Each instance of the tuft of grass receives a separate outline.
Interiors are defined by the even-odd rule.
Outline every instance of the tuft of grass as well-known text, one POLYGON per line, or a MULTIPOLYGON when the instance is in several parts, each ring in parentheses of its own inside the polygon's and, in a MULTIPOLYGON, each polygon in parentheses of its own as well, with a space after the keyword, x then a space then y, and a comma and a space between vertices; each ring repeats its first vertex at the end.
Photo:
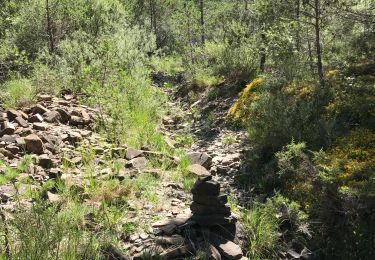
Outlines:
POLYGON ((16 107, 30 105, 36 101, 36 89, 29 80, 20 78, 22 79, 14 79, 7 82, 1 87, 5 92, 5 96, 3 97, 4 101, 4 107, 9 109, 10 108, 14 108, 16 107))

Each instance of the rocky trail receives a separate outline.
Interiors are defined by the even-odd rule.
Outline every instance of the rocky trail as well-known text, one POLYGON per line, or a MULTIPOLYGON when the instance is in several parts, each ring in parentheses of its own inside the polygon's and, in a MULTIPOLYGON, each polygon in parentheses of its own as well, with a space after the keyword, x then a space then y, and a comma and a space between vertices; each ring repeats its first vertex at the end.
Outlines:
MULTIPOLYGON (((0 185, 0 209, 5 218, 10 218, 19 203, 26 207, 30 207, 34 201, 26 195, 28 191, 39 191, 48 180, 61 180, 72 189, 80 193, 84 204, 100 208, 100 197, 95 199, 87 194, 86 188, 90 186, 90 178, 103 180, 116 179, 120 181, 136 179, 140 176, 149 175, 160 180, 153 191, 143 188, 129 195, 124 223, 137 223, 137 229, 131 234, 118 233, 120 248, 112 246, 108 248, 108 259, 141 259, 144 254, 159 254, 166 259, 183 259, 188 256, 206 252, 210 259, 240 259, 244 256, 240 246, 244 241, 243 233, 235 204, 229 206, 228 202, 246 198, 251 191, 246 191, 236 184, 234 179, 237 174, 241 174, 241 164, 246 133, 224 126, 225 107, 231 104, 231 100, 218 100, 208 103, 209 108, 203 107, 199 108, 203 116, 207 109, 216 108, 215 119, 208 123, 207 117, 194 115, 193 111, 199 106, 199 101, 190 105, 180 99, 173 98, 169 105, 172 109, 177 107, 181 108, 178 113, 172 112, 163 119, 163 124, 160 128, 171 148, 181 146, 176 140, 181 133, 193 135, 194 144, 184 149, 190 162, 188 172, 199 177, 191 193, 173 180, 170 172, 153 167, 151 161, 160 159, 169 160, 171 164, 178 164, 178 159, 145 148, 140 150, 130 147, 114 145, 93 130, 93 123, 98 115, 96 110, 79 104, 73 95, 66 95, 60 98, 40 94, 37 104, 28 107, 0 111, 1 130, 0 135, 0 174, 5 176, 9 168, 19 170, 19 174, 13 180, 0 185), (27 155, 30 161, 25 169, 18 168, 27 155), (89 173, 85 170, 88 163, 96 170, 89 173), (154 202, 150 199, 144 199, 151 194, 156 198, 154 202), (22 183, 16 187, 15 182, 22 183)), ((63 200, 54 188, 45 192, 45 199, 53 203, 58 203, 63 200)), ((87 216, 88 223, 91 216, 87 216)))

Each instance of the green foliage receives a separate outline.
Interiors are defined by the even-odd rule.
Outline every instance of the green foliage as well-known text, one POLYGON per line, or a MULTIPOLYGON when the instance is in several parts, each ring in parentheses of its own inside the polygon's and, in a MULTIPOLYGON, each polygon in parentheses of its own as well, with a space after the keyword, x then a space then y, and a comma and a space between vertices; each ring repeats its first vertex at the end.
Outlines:
POLYGON ((9 81, 2 86, 1 88, 3 89, 5 93, 3 98, 4 102, 4 106, 7 108, 15 108, 15 107, 28 105, 32 103, 36 100, 36 91, 35 87, 30 80, 25 79, 21 78, 22 79, 16 79, 9 81))
POLYGON ((274 198, 268 199, 266 203, 254 203, 250 210, 244 212, 242 217, 248 241, 247 251, 248 250, 247 256, 252 259, 260 259, 277 258, 279 252, 286 252, 288 249, 287 241, 284 239, 294 239, 296 243, 305 243, 305 239, 309 234, 308 229, 302 229, 302 227, 306 225, 306 215, 299 209, 299 205, 294 202, 291 202, 280 195, 276 195, 274 198), (291 226, 288 230, 288 234, 282 234, 284 224, 291 226))

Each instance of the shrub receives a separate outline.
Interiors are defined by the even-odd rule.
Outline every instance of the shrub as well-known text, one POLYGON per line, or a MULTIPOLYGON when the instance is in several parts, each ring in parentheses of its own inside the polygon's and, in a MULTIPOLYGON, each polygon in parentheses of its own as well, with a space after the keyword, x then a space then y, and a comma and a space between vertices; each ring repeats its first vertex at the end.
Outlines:
POLYGON ((295 244, 302 244, 302 248, 306 242, 305 239, 310 236, 306 221, 307 216, 299 208, 298 204, 290 201, 280 195, 276 195, 274 198, 268 199, 266 203, 255 203, 249 211, 244 212, 242 218, 249 245, 247 246, 248 254, 247 256, 251 259, 260 259, 279 258, 281 252, 286 253, 290 248, 290 244, 287 243, 293 240, 295 244))
POLYGON ((30 80, 25 79, 21 78, 22 79, 14 79, 5 83, 2 88, 4 89, 5 93, 3 98, 4 100, 4 106, 7 108, 13 108, 19 106, 26 106, 32 103, 36 100, 36 89, 35 87, 30 80))

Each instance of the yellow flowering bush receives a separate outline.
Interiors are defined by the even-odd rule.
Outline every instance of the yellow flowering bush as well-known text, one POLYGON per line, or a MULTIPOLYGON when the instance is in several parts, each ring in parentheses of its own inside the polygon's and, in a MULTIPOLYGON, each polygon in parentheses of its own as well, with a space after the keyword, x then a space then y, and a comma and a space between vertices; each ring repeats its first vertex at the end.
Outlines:
POLYGON ((248 112, 246 108, 250 103, 257 99, 257 95, 255 91, 254 90, 257 86, 261 85, 264 81, 264 79, 262 78, 256 78, 246 86, 240 97, 230 109, 228 113, 228 117, 236 121, 245 121, 250 118, 249 117, 248 112))
POLYGON ((329 167, 337 182, 340 187, 340 190, 345 191, 345 193, 351 193, 361 195, 365 194, 370 195, 375 195, 374 185, 375 173, 375 133, 369 129, 361 128, 353 130, 347 135, 338 139, 335 146, 328 150, 327 154, 330 159, 330 163, 329 167))

